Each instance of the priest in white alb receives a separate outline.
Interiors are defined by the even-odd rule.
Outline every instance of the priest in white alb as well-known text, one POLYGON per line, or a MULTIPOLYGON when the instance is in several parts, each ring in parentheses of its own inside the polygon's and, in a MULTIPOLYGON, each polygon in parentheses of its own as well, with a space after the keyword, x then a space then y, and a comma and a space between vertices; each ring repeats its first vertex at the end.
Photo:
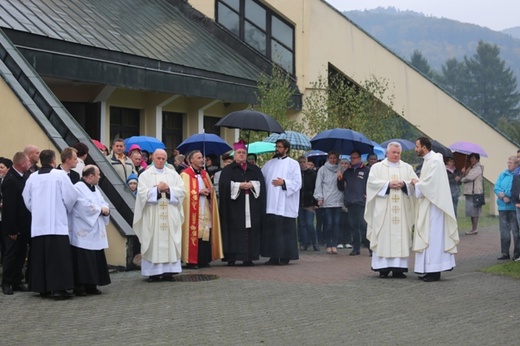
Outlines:
POLYGON ((365 210, 365 220, 367 224, 367 238, 370 242, 370 247, 373 252, 371 264, 373 270, 379 272, 380 278, 387 278, 391 271, 393 278, 407 278, 404 273, 408 271, 408 262, 412 241, 412 229, 414 222, 414 199, 411 181, 417 177, 410 165, 400 160, 402 148, 399 142, 391 142, 387 147, 387 158, 371 167, 367 183, 367 202, 365 210))
POLYGON ((442 155, 431 151, 431 142, 429 138, 419 137, 416 141, 416 153, 424 159, 419 180, 413 180, 417 200, 416 215, 413 249, 416 253, 415 260, 415 273, 425 274, 418 278, 426 282, 439 281, 442 271, 451 271, 455 266, 455 255, 459 239, 457 223, 454 212, 449 183, 442 155))
POLYGON ((73 208, 70 217, 70 230, 69 234, 74 268, 74 279, 75 285, 74 292, 76 296, 97 295, 103 293, 96 287, 107 285, 111 282, 104 249, 108 248, 108 242, 106 226, 109 222, 110 214, 109 204, 105 201, 97 185, 101 176, 99 168, 94 165, 86 165, 83 170, 81 180, 74 185, 79 197, 73 208))
POLYGON ((181 227, 184 220, 184 216, 182 204, 185 197, 185 191, 183 181, 176 171, 165 167, 167 156, 165 150, 157 149, 153 155, 153 165, 140 175, 133 222, 134 230, 140 241, 142 258, 141 265, 141 274, 148 277, 149 282, 161 280, 170 281, 173 275, 182 272, 181 261, 181 244, 182 234, 181 227))

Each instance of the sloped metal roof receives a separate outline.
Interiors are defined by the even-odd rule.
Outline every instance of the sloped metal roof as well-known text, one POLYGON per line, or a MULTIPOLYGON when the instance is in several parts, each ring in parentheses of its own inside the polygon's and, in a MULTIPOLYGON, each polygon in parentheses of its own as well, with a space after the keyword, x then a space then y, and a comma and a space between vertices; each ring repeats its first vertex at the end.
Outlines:
POLYGON ((0 27, 46 37, 52 39, 143 57, 205 71, 256 81, 261 71, 246 59, 212 36, 205 30, 184 16, 178 8, 165 0, 1 0, 0 5, 0 27))

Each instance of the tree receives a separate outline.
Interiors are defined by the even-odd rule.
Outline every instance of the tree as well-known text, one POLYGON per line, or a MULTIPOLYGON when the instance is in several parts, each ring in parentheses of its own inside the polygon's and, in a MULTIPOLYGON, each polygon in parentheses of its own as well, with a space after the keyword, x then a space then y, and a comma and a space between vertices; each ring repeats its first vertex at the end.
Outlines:
POLYGON ((464 58, 470 80, 470 90, 468 90, 467 101, 468 105, 476 112, 496 126, 499 120, 503 115, 506 119, 516 119, 519 113, 519 109, 520 95, 517 90, 517 83, 516 78, 510 68, 505 66, 505 61, 500 58, 500 50, 498 46, 479 41, 476 54, 471 58, 464 58))
POLYGON ((328 80, 321 77, 313 84, 310 92, 304 100, 304 118, 309 136, 328 129, 338 128, 348 128, 362 133, 372 140, 379 142, 401 136, 405 138, 415 138, 418 132, 400 116, 393 111, 394 95, 390 93, 389 81, 385 79, 378 79, 373 76, 358 85, 330 66, 328 80))
POLYGON ((520 95, 517 90, 517 81, 511 69, 506 66, 504 60, 500 58, 500 51, 498 46, 479 41, 475 54, 472 58, 464 57, 462 63, 453 58, 448 60, 442 67, 442 75, 438 79, 439 83, 451 94, 492 124, 496 126, 501 117, 511 120, 517 118, 519 114, 520 95))
MULTIPOLYGON (((285 130, 302 131, 303 127, 296 119, 287 116, 287 110, 293 108, 292 100, 292 96, 294 92, 289 76, 280 68, 273 64, 271 76, 264 74, 260 76, 257 84, 258 90, 257 96, 258 102, 256 105, 251 105, 250 108, 269 115, 273 117, 285 130)), ((260 141, 268 135, 264 132, 251 132, 249 137, 251 142, 260 141)), ((241 138, 248 138, 248 135, 241 133, 241 138)))
POLYGON ((412 55, 411 57, 410 64, 417 69, 417 70, 430 79, 434 79, 436 75, 435 71, 433 70, 427 60, 422 54, 419 50, 414 50, 412 55))

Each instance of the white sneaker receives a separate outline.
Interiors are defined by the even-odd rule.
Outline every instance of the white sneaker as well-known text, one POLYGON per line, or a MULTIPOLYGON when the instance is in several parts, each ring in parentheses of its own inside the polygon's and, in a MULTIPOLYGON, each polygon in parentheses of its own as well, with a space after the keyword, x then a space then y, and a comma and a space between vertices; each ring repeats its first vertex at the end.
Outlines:
POLYGON ((338 244, 337 247, 337 249, 342 249, 345 247, 341 244, 338 244))
POLYGON ((351 244, 345 244, 345 248, 348 249, 352 249, 353 248, 351 244))
POLYGON ((520 257, 519 257, 514 260, 516 262, 520 262, 520 257))

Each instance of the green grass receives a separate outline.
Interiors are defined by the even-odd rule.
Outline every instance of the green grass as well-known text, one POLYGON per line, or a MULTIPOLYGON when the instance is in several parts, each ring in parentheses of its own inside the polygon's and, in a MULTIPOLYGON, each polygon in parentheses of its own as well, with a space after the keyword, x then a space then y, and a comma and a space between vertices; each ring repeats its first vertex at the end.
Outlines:
POLYGON ((520 262, 508 261, 505 263, 495 265, 482 269, 483 272, 511 277, 516 279, 520 279, 520 262))

